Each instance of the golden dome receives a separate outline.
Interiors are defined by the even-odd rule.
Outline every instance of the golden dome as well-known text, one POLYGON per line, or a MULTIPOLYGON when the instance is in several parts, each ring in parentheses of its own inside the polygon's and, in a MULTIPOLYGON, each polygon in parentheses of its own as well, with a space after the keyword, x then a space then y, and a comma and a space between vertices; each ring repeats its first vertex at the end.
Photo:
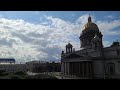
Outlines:
POLYGON ((90 15, 88 18, 88 23, 85 24, 84 29, 85 31, 86 29, 93 30, 98 30, 98 26, 94 23, 92 21, 90 15))

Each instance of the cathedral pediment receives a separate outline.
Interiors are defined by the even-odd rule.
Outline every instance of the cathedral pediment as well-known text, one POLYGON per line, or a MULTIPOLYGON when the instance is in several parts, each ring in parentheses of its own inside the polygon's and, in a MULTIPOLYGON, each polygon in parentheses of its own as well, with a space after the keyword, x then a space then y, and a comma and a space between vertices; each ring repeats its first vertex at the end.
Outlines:
POLYGON ((65 58, 82 58, 84 57, 74 53, 69 55, 65 58))

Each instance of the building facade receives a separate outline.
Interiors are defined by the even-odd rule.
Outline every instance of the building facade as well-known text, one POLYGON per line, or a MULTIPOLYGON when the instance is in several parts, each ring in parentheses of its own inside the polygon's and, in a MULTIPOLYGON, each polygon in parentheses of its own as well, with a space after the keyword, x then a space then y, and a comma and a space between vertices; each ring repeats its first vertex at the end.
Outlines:
POLYGON ((61 70, 61 64, 60 63, 50 62, 52 63, 47 62, 35 61, 30 61, 32 62, 28 62, 26 63, 28 70, 28 71, 36 73, 49 72, 60 72, 61 70))
POLYGON ((26 64, 0 64, 0 71, 12 72, 13 73, 21 71, 23 72, 27 72, 28 70, 26 64))
POLYGON ((15 63, 15 59, 13 58, 0 58, 0 64, 14 64, 15 63))
POLYGON ((27 62, 24 64, 17 64, 13 63, 16 61, 12 59, 13 60, 9 59, 0 59, 1 60, 0 67, 0 71, 12 72, 12 73, 21 71, 24 72, 31 72, 35 73, 50 72, 60 72, 61 70, 61 64, 59 63, 51 62, 51 63, 43 61, 33 61, 27 62))
POLYGON ((73 50, 73 47, 69 42, 66 46, 66 52, 62 51, 61 56, 61 72, 62 72, 67 75, 73 75, 81 77, 94 78, 120 78, 120 43, 118 41, 113 43, 110 47, 104 47, 102 42, 102 38, 103 36, 98 27, 95 23, 93 23, 91 18, 89 15, 88 20, 88 22, 84 25, 84 29, 83 29, 81 34, 80 35, 79 40, 80 38, 80 50, 76 51, 73 50))
POLYGON ((15 59, 13 58, 0 58, 0 71, 13 72, 11 73, 22 71, 23 72, 27 72, 28 70, 27 65, 25 64, 17 64, 15 63, 15 59))
POLYGON ((32 72, 37 73, 45 72, 46 70, 47 65, 45 63, 47 62, 35 61, 31 61, 26 63, 28 70, 28 71, 32 72))

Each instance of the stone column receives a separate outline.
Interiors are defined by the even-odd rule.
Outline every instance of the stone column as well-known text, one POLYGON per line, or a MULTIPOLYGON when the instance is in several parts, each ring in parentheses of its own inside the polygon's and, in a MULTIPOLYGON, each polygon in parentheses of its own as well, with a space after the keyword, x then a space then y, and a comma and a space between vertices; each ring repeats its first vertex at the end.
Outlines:
POLYGON ((76 69, 75 62, 73 63, 74 65, 74 76, 76 73, 76 69))
POLYGON ((66 74, 66 61, 65 63, 65 76, 66 74))
POLYGON ((86 60, 84 63, 84 75, 86 78, 86 60))
POLYGON ((67 74, 67 61, 66 63, 66 76, 67 74))
POLYGON ((67 52, 67 46, 66 48, 66 54, 67 52))
POLYGON ((79 64, 80 66, 79 66, 80 78, 82 76, 81 71, 82 67, 81 69, 81 61, 79 64))
POLYGON ((67 76, 69 73, 69 62, 67 62, 67 76))
POLYGON ((68 49, 70 53, 70 48, 68 48, 68 49))
POLYGON ((64 63, 62 61, 61 66, 61 72, 64 73, 64 63))
POLYGON ((88 62, 88 72, 90 78, 90 62, 88 62))
POLYGON ((72 65, 72 61, 70 65, 71 69, 70 67, 71 74, 72 76, 72 67, 73 69, 72 65))
POLYGON ((63 62, 63 67, 64 73, 65 75, 65 62, 63 62))
POLYGON ((64 75, 65 73, 65 61, 64 63, 64 75))
POLYGON ((67 74, 67 61, 66 63, 66 76, 67 74))
POLYGON ((77 66, 77 77, 79 74, 79 62, 76 62, 77 66))
POLYGON ((82 76, 82 62, 80 62, 80 76, 82 76))
POLYGON ((72 61, 70 64, 70 73, 72 76, 72 61))
POLYGON ((73 75, 75 75, 75 63, 73 61, 73 75))
POLYGON ((86 76, 89 77, 89 72, 88 69, 89 71, 88 62, 86 62, 86 63, 86 76))
POLYGON ((72 51, 72 46, 71 48, 71 53, 72 51))
POLYGON ((89 76, 91 77, 92 74, 91 69, 91 61, 89 64, 89 76))
POLYGON ((74 63, 72 61, 72 76, 74 73, 74 63))
POLYGON ((84 78, 84 62, 82 62, 82 75, 84 78))
POLYGON ((76 71, 78 71, 77 68, 78 70, 77 66, 77 62, 75 62, 75 74, 76 76, 78 72, 76 71))
POLYGON ((80 77, 80 62, 78 62, 78 73, 80 77))
POLYGON ((74 62, 72 62, 72 75, 74 75, 74 62))
POLYGON ((93 78, 93 63, 91 61, 91 75, 93 78))
POLYGON ((68 61, 68 76, 70 74, 69 63, 68 61))
POLYGON ((69 74, 71 74, 71 61, 69 64, 69 74))
POLYGON ((74 62, 74 75, 76 75, 76 62, 74 62))

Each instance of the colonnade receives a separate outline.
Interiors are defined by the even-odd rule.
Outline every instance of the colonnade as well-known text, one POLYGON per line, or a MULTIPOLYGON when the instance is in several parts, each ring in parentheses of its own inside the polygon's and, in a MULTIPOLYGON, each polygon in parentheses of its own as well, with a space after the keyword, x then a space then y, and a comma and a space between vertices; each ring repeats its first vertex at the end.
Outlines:
POLYGON ((92 62, 88 61, 82 61, 80 62, 64 62, 64 74, 69 75, 75 75, 81 77, 92 77, 93 75, 93 67, 92 62))

